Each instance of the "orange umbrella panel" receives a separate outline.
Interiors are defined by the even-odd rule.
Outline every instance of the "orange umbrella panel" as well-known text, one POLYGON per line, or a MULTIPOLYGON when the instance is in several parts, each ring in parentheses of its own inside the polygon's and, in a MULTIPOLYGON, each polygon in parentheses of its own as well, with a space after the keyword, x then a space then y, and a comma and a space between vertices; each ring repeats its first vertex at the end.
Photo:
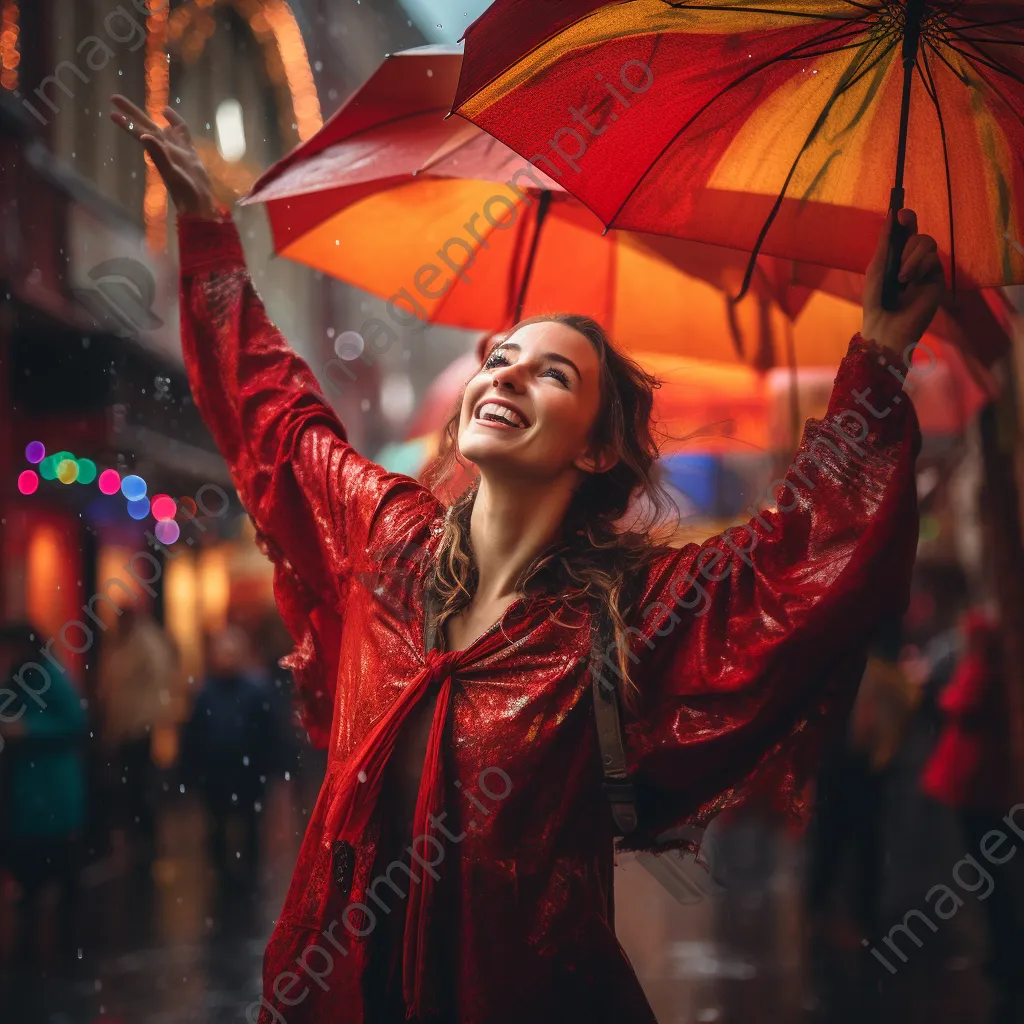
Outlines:
POLYGON ((498 0, 466 32, 466 54, 454 109, 522 155, 543 154, 542 167, 610 226, 692 239, 860 273, 869 262, 896 177, 904 78, 901 55, 905 25, 915 9, 923 9, 919 51, 910 86, 905 168, 901 168, 907 204, 918 212, 921 229, 935 236, 951 282, 968 288, 1024 283, 1024 21, 1014 0, 937 0, 920 4, 874 0, 762 1, 755 6, 710 0, 561 3, 554 17, 544 1, 498 0))

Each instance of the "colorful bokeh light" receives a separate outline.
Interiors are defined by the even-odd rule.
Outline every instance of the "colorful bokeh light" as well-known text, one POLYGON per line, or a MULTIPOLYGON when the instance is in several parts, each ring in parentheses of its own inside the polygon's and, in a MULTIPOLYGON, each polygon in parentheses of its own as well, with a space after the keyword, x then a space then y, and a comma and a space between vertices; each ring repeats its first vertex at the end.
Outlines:
POLYGON ((152 514, 156 520, 161 521, 174 519, 177 510, 177 506, 173 498, 166 494, 159 494, 152 497, 151 508, 152 514))
POLYGON ((55 480, 57 477, 57 462, 54 456, 48 456, 42 460, 39 466, 39 474, 43 480, 55 480))
POLYGON ((161 543, 169 545, 174 543, 180 536, 180 529, 177 523, 173 520, 164 520, 157 523, 154 531, 157 538, 161 543))
POLYGON ((183 517, 186 521, 195 518, 197 514, 197 506, 194 500, 189 497, 185 496, 178 499, 178 514, 183 517))
POLYGON ((97 476, 97 469, 96 465, 91 459, 78 459, 78 482, 84 485, 93 483, 97 476))
POLYGON ((39 485, 39 477, 35 471, 31 470, 24 470, 19 474, 18 481, 18 489, 21 494, 28 495, 35 493, 39 485))
MULTIPOLYGON (((145 480, 139 476, 135 475, 130 475, 123 478, 120 485, 121 492, 128 499, 130 503, 138 501, 146 496, 147 486, 145 480)), ((147 512, 149 503, 147 499, 147 512)))
POLYGON ((130 517, 136 520, 142 520, 149 514, 150 508, 150 502, 148 498, 142 497, 143 498, 128 501, 127 506, 130 517))
POLYGON ((64 459, 57 465, 57 478, 62 484, 73 484, 78 477, 78 465, 76 460, 72 459, 64 459))
POLYGON ((121 486, 121 480, 117 471, 112 469, 108 469, 100 473, 98 483, 99 490, 104 494, 108 495, 112 495, 118 492, 121 486))
POLYGON ((36 441, 32 441, 26 446, 25 455, 28 462, 34 464, 39 464, 46 456, 45 447, 42 442, 36 441))

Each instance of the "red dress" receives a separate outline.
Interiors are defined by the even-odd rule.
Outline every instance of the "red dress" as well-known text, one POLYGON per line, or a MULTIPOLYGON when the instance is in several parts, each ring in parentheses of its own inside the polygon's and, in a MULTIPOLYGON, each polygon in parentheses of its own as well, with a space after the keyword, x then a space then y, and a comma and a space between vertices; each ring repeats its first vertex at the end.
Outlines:
MULTIPOLYGON (((361 985, 378 917, 404 911, 403 970, 409 1017, 471 1023, 655 1020, 615 935, 612 920, 613 829, 604 797, 588 670, 590 615, 550 595, 517 601, 493 628, 462 652, 424 654, 423 579, 445 512, 433 495, 410 478, 387 472, 354 451, 310 370, 270 323, 248 276, 234 225, 180 220, 182 340, 192 391, 275 568, 275 598, 298 647, 291 660, 312 738, 328 745, 329 764, 281 915, 265 954, 262 1005, 249 1008, 249 1020, 354 1024, 374 1019, 361 985), (400 724, 427 692, 437 695, 414 820, 415 880, 398 867, 372 877, 380 832, 383 770, 400 724)), ((627 848, 666 846, 665 830, 706 823, 717 811, 769 793, 786 806, 797 801, 827 727, 848 713, 864 665, 864 647, 881 620, 905 609, 918 529, 913 465, 920 442, 916 419, 896 377, 880 368, 880 350, 856 337, 839 371, 827 421, 811 421, 775 511, 759 500, 755 518, 698 547, 656 549, 644 578, 630 656, 641 699, 626 725, 629 761, 641 785, 640 826, 627 848)))

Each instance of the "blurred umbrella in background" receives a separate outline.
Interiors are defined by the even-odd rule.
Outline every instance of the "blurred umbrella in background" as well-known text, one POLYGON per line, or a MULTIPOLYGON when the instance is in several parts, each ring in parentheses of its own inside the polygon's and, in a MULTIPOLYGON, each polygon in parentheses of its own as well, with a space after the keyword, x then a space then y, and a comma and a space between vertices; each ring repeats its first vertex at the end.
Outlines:
POLYGON ((655 240, 620 232, 605 233, 599 220, 552 179, 475 126, 458 118, 446 119, 463 58, 456 47, 428 46, 391 55, 316 135, 261 176, 246 202, 265 204, 277 252, 393 302, 403 317, 416 308, 427 322, 475 330, 500 331, 525 316, 568 310, 594 316, 622 346, 736 362, 743 334, 758 337, 771 291, 758 275, 751 298, 733 307, 724 293, 738 289, 748 257, 745 253, 690 242, 661 252, 655 240))
POLYGON ((416 478, 428 463, 437 453, 439 435, 434 433, 404 441, 387 444, 377 452, 374 461, 388 471, 416 478))

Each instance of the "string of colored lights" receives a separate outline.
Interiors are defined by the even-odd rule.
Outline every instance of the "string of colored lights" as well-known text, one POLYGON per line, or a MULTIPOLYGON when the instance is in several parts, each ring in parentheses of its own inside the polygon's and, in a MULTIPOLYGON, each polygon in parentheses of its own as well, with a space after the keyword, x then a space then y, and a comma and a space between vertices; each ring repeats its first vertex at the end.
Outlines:
POLYGON ((133 474, 122 476, 115 469, 106 469, 100 472, 92 459, 76 458, 71 452, 64 450, 48 455, 42 442, 32 441, 25 448, 25 458, 31 464, 37 466, 39 470, 27 469, 18 474, 18 491, 25 496, 37 493, 41 480, 56 480, 66 485, 77 483, 87 485, 96 482, 101 493, 110 496, 120 493, 126 498, 129 517, 141 521, 151 514, 156 523, 154 534, 163 545, 171 545, 180 538, 180 528, 177 519, 195 519, 198 507, 193 499, 186 497, 176 500, 164 493, 147 497, 148 485, 143 477, 133 474))
POLYGON ((19 7, 18 0, 1 0, 0 5, 0 86, 9 90, 16 90, 18 85, 18 67, 20 63, 19 40, 19 7))
MULTIPOLYGON (((159 12, 152 12, 157 0, 148 0, 151 13, 147 19, 146 104, 149 115, 163 124, 160 114, 169 97, 169 44, 180 45, 182 57, 188 62, 197 58, 217 26, 207 10, 219 3, 230 4, 243 17, 262 48, 270 78, 277 86, 283 76, 300 141, 306 141, 322 127, 322 118, 315 83, 299 25, 289 4, 283 0, 195 0, 178 8, 168 20, 169 5, 165 2, 159 12), (192 36, 184 40, 191 29, 192 36)), ((164 251, 167 241, 167 191, 147 158, 147 176, 144 205, 147 242, 153 251, 164 251)))

